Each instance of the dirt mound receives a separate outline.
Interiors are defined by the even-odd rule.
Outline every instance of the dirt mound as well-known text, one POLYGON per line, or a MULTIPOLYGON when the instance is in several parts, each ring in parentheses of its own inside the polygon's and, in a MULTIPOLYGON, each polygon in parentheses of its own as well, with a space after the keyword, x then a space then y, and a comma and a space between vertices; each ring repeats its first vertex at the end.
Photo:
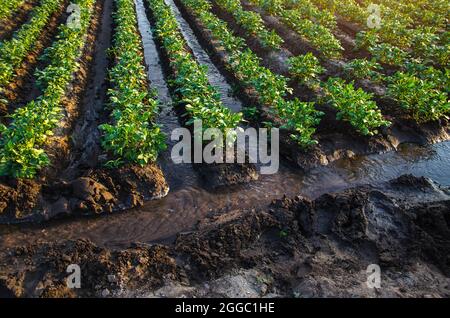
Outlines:
POLYGON ((272 215, 263 211, 249 210, 251 211, 235 211, 234 213, 216 216, 204 223, 199 224, 201 228, 199 231, 185 235, 180 235, 177 239, 175 246, 175 250, 180 253, 186 263, 194 265, 195 269, 192 273, 194 277, 203 278, 217 277, 225 271, 238 266, 249 267, 255 264, 255 261, 245 255, 244 251, 255 243, 262 234, 273 228, 277 227, 277 222, 272 215))
POLYGON ((85 240, 69 241, 59 244, 37 244, 18 248, 9 252, 10 257, 14 258, 21 266, 32 265, 35 270, 16 275, 2 276, 0 280, 0 293, 4 296, 27 297, 59 297, 88 296, 107 296, 111 291, 126 288, 135 288, 141 284, 145 284, 154 287, 161 286, 164 279, 177 279, 174 260, 168 256, 168 248, 163 246, 150 246, 142 247, 137 245, 124 251, 112 251, 95 246, 92 242, 85 240), (65 280, 67 275, 66 270, 70 264, 78 264, 83 274, 81 282, 82 288, 75 291, 67 288, 65 280))
POLYGON ((39 243, 2 252, 0 259, 0 292, 4 295, 42 297, 69 296, 234 296, 273 297, 277 296, 320 297, 401 297, 422 296, 449 297, 450 213, 450 195, 430 180, 408 176, 402 178, 376 186, 364 186, 324 195, 314 200, 303 197, 283 198, 262 209, 235 210, 221 213, 217 212, 199 223, 195 231, 179 234, 173 246, 139 244, 122 251, 113 251, 98 247, 88 241, 82 240, 59 243, 39 243), (83 284, 81 289, 67 290, 65 283, 66 269, 69 264, 80 264, 83 284), (370 289, 367 285, 367 266, 375 263, 381 267, 381 288, 370 289))
POLYGON ((205 186, 210 189, 219 189, 225 187, 241 184, 245 184, 258 179, 259 177, 256 167, 252 164, 240 164, 236 163, 232 164, 220 163, 222 164, 214 163, 212 164, 194 164, 194 168, 201 178, 205 186))
POLYGON ((83 176, 70 181, 62 181, 49 184, 37 182, 30 180, 19 180, 5 179, 4 183, 0 183, 0 222, 16 223, 20 222, 41 221, 71 215, 108 213, 142 205, 145 201, 164 197, 169 191, 168 186, 160 169, 155 165, 148 165, 144 167, 133 165, 127 165, 117 169, 98 169, 89 171, 83 176))

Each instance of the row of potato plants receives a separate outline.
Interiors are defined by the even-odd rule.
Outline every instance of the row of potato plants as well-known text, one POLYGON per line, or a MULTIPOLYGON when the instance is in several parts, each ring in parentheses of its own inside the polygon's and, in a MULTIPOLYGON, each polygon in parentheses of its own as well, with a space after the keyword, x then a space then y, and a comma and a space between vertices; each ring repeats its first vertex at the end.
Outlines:
MULTIPOLYGON (((370 59, 355 59, 347 63, 344 70, 348 78, 367 79, 388 85, 387 93, 418 122, 424 122, 445 117, 448 112, 448 100, 446 86, 441 84, 448 81, 448 69, 441 71, 429 66, 425 66, 426 63, 412 59, 405 51, 386 43, 372 45, 370 49, 374 57, 370 59), (381 73, 382 67, 379 62, 387 64, 401 65, 402 70, 389 77, 385 76, 381 73), (415 72, 410 69, 426 69, 428 73, 434 75, 425 77, 421 72, 415 72)), ((323 86, 326 96, 331 96, 330 91, 336 91, 333 86, 344 87, 340 105, 347 105, 346 100, 352 101, 356 104, 367 106, 358 108, 359 115, 355 116, 355 110, 350 109, 345 117, 353 119, 353 124, 360 132, 371 134, 376 132, 377 125, 385 125, 389 123, 383 119, 380 112, 375 108, 375 103, 371 100, 372 96, 359 89, 355 89, 353 83, 344 84, 342 80, 333 79, 326 83, 321 83, 318 79, 318 75, 324 71, 315 57, 310 54, 290 58, 290 64, 291 75, 297 78, 301 83, 314 87, 323 86)), ((282 3, 277 0, 269 0, 264 2, 266 7, 273 6, 281 10, 283 5, 295 6, 298 0, 292 0, 282 3)), ((341 7, 347 4, 354 0, 342 0, 341 7)), ((339 108, 343 108, 331 100, 327 100, 339 108)), ((350 9, 354 6, 359 7, 354 4, 349 6, 350 9)), ((429 42, 422 46, 430 46, 429 42)), ((356 8, 353 12, 359 12, 356 8)))
MULTIPOLYGON (((382 22, 386 25, 380 31, 390 43, 383 43, 380 39, 378 30, 372 30, 360 32, 356 39, 362 43, 366 41, 365 45, 372 54, 373 59, 358 59, 350 61, 346 67, 346 71, 350 72, 355 78, 364 78, 384 83, 388 86, 387 93, 419 123, 446 117, 449 111, 448 94, 448 87, 439 83, 448 82, 448 71, 450 42, 445 37, 445 32, 439 36, 430 28, 407 29, 411 22, 407 16, 397 17, 395 10, 385 10, 382 22), (407 52, 396 45, 402 42, 399 38, 399 33, 408 34, 410 44, 414 49, 407 52), (380 63, 393 65, 402 69, 391 76, 385 76, 381 73, 382 69, 380 63), (437 64, 444 67, 439 70, 429 64, 437 64), (431 76, 423 76, 427 73, 435 75, 431 76), (402 27, 396 27, 399 23, 402 27), (395 31, 388 31, 395 28, 395 31)), ((355 22, 365 23, 363 7, 359 6, 352 0, 333 0, 336 10, 343 10, 350 8, 355 8, 353 18, 355 22)), ((441 8, 443 4, 438 3, 429 5, 421 11, 425 14, 433 6, 441 8)), ((377 1, 382 4, 388 1, 377 1)), ((324 2, 321 0, 313 0, 317 2, 324 2)), ((369 1, 362 2, 367 5, 369 1)), ((328 0, 326 5, 331 5, 328 0)))
POLYGON ((1 0, 0 3, 0 20, 7 19, 12 16, 12 14, 26 1, 22 0, 1 0))
POLYGON ((323 26, 332 30, 337 27, 337 22, 335 16, 327 10, 321 10, 309 0, 285 0, 282 2, 286 8, 292 9, 296 9, 302 18, 311 20, 312 21, 323 26))
POLYGON ((225 132, 229 129, 237 128, 242 119, 242 113, 234 113, 222 104, 219 92, 208 82, 207 72, 206 68, 199 65, 188 48, 187 44, 180 31, 175 16, 169 7, 165 4, 164 0, 147 0, 155 22, 155 32, 157 37, 161 43, 169 59, 172 70, 174 70, 174 77, 169 81, 169 85, 173 88, 177 96, 177 104, 185 109, 185 116, 188 116, 187 125, 191 125, 196 120, 201 120, 203 129, 211 128, 215 128, 225 132))
POLYGON ((388 85, 387 94, 397 101, 403 109, 409 112, 416 121, 420 123, 435 120, 442 118, 447 118, 450 113, 450 102, 448 98, 450 91, 450 69, 440 70, 433 67, 424 66, 423 64, 416 64, 410 63, 405 71, 398 71, 392 76, 385 78, 385 81, 388 85))
POLYGON ((387 86, 387 95, 397 101, 399 105, 419 123, 436 120, 446 117, 450 110, 450 106, 448 96, 450 89, 450 69, 445 69, 441 70, 434 67, 411 61, 405 63, 403 69, 390 76, 386 76, 381 73, 382 67, 375 59, 355 59, 346 64, 344 71, 349 77, 359 79, 366 79, 387 86))
POLYGON ((262 45, 268 48, 275 49, 279 49, 283 42, 283 40, 274 30, 270 31, 267 30, 261 17, 259 13, 244 10, 241 4, 240 0, 214 0, 221 8, 233 16, 236 21, 238 25, 244 29, 248 35, 257 37, 261 41, 262 45))
POLYGON ((109 103, 108 107, 111 111, 112 123, 103 124, 99 127, 102 132, 102 145, 104 149, 114 154, 115 160, 109 161, 109 165, 117 166, 125 162, 137 163, 143 165, 156 160, 159 152, 166 148, 165 138, 161 131, 159 126, 155 124, 153 120, 158 111, 158 103, 154 96, 149 94, 142 50, 141 38, 138 32, 136 14, 133 0, 115 0, 116 10, 113 15, 115 26, 115 31, 113 39, 113 46, 110 50, 114 58, 115 64, 109 71, 109 78, 112 88, 108 90, 109 103))
POLYGON ((444 66, 448 65, 450 56, 449 53, 449 46, 447 32, 439 32, 439 27, 420 25, 415 26, 412 19, 408 16, 381 4, 380 5, 380 28, 369 28, 367 25, 368 18, 374 13, 368 11, 368 5, 373 3, 370 1, 363 1, 363 5, 358 4, 355 0, 311 0, 321 9, 337 15, 345 20, 357 24, 361 29, 356 36, 356 43, 358 48, 366 48, 380 62, 391 65, 401 67, 408 60, 412 58, 419 59, 425 63, 438 64, 444 66))
POLYGON ((418 0, 414 1, 406 0, 366 0, 361 3, 366 6, 370 3, 375 3, 395 11, 402 15, 407 16, 411 19, 411 23, 416 26, 420 25, 423 26, 427 26, 437 28, 445 28, 449 21, 448 13, 450 9, 450 3, 446 0, 418 0))
POLYGON ((203 25, 206 28, 210 31, 214 39, 219 42, 228 54, 228 61, 227 66, 235 75, 243 87, 251 88, 258 92, 259 104, 270 106, 269 109, 274 115, 282 121, 281 127, 291 132, 290 137, 302 147, 306 147, 317 143, 313 136, 320 121, 320 117, 324 114, 315 109, 314 103, 304 102, 297 99, 289 100, 284 99, 293 92, 287 85, 288 80, 284 77, 273 73, 268 69, 262 66, 260 58, 245 46, 245 41, 241 38, 234 35, 228 28, 227 24, 212 13, 210 3, 204 0, 182 0, 182 3, 193 12, 203 25))
POLYGON ((19 108, 10 115, 11 120, 9 125, 0 124, 0 175, 5 175, 22 178, 30 178, 36 175, 37 171, 51 162, 43 147, 49 136, 53 136, 53 131, 57 128, 61 118, 61 101, 79 66, 78 60, 82 53, 93 10, 94 0, 74 0, 74 3, 79 5, 81 10, 79 28, 70 27, 65 24, 59 26, 58 34, 52 46, 46 49, 43 59, 47 61, 47 66, 42 70, 37 70, 35 74, 37 78, 36 84, 42 93, 38 98, 19 108))
POLYGON ((37 6, 32 10, 31 17, 28 23, 22 25, 20 29, 15 32, 12 39, 4 42, 0 42, 0 88, 10 82, 15 74, 15 70, 23 61, 29 52, 34 47, 37 40, 42 33, 42 29, 46 26, 52 14, 60 7, 62 0, 42 0, 41 5, 37 6))
MULTIPOLYGON (((332 78, 323 84, 319 79, 319 75, 325 71, 316 57, 309 53, 308 54, 297 56, 290 58, 288 62, 291 75, 301 83, 316 89, 320 87, 325 96, 319 100, 322 102, 326 102, 338 110, 337 119, 348 121, 357 131, 363 135, 373 135, 378 133, 378 128, 382 126, 387 126, 391 123, 384 119, 382 114, 376 104, 372 99, 373 95, 365 92, 361 89, 356 89, 353 82, 347 83, 343 80, 338 78, 332 78)), ((328 23, 327 27, 334 28, 336 22, 334 18, 318 12, 327 12, 317 9, 311 2, 305 1, 291 0, 284 2, 273 0, 259 2, 264 8, 270 12, 281 12, 285 7, 296 9, 301 12, 303 17, 316 21, 322 19, 324 26, 328 23)))
MULTIPOLYGON (((445 117, 448 112, 448 100, 444 85, 440 85, 435 82, 444 82, 448 71, 442 72, 431 67, 426 67, 421 63, 410 59, 405 52, 393 46, 384 43, 371 47, 374 59, 356 59, 349 62, 344 70, 349 78, 367 79, 388 84, 388 94, 397 101, 401 107, 411 114, 414 119, 420 123, 445 117), (378 62, 400 65, 405 68, 404 72, 397 72, 394 76, 386 77, 381 73, 382 67, 378 62), (421 78, 416 74, 406 70, 405 65, 414 65, 434 71, 434 78, 421 78)), ((367 93, 360 89, 355 89, 353 82, 347 83, 338 79, 333 79, 323 84, 318 79, 318 75, 324 71, 317 59, 309 53, 305 55, 290 58, 290 67, 291 75, 304 84, 314 87, 322 86, 326 96, 325 100, 342 110, 338 117, 349 120, 356 129, 362 133, 370 135, 376 133, 378 126, 384 126, 390 124, 382 116, 375 103, 372 99, 373 95, 367 93), (353 108, 345 101, 352 101, 359 108, 353 108), (337 99, 336 93, 340 87, 344 90, 337 99)), ((283 5, 294 6, 298 0, 291 0, 286 3, 277 2, 277 0, 264 1, 266 8, 271 6, 280 11, 283 5)))
POLYGON ((381 112, 373 99, 373 95, 365 92, 361 89, 356 89, 353 82, 348 83, 343 79, 330 77, 327 82, 322 82, 319 77, 325 70, 320 64, 319 60, 310 53, 292 57, 288 61, 291 76, 303 84, 315 90, 321 88, 323 96, 319 100, 320 102, 327 103, 337 110, 337 119, 348 121, 357 131, 363 135, 373 135, 378 133, 378 128, 382 126, 387 126, 391 123, 384 119, 381 112))
POLYGON ((333 34, 329 28, 317 23, 311 16, 305 17, 305 11, 298 7, 287 8, 282 1, 274 0, 248 0, 252 3, 260 7, 268 13, 279 18, 283 23, 298 34, 309 43, 325 57, 328 58, 337 58, 341 57, 343 49, 340 42, 333 34))
MULTIPOLYGON (((379 71, 383 68, 375 60, 355 59, 344 65, 344 77, 350 79, 364 79, 383 84, 387 86, 387 95, 397 101, 399 105, 419 123, 431 121, 446 117, 450 111, 450 105, 448 99, 448 94, 450 90, 450 69, 442 70, 421 64, 407 63, 404 71, 399 71, 390 76, 385 76, 379 71)), ((330 102, 334 103, 336 108, 341 109, 347 105, 349 118, 353 118, 354 124, 361 131, 367 133, 369 127, 369 133, 377 131, 370 128, 376 128, 377 124, 383 125, 388 123, 382 119, 381 114, 376 109, 371 94, 364 93, 361 89, 355 90, 353 82, 345 84, 343 80, 333 79, 323 84, 318 77, 324 70, 317 58, 310 53, 304 55, 296 56, 289 59, 290 74, 301 83, 314 89, 321 87, 330 102), (342 103, 336 103, 335 94, 329 92, 338 92, 342 88, 339 99, 342 103), (357 109, 352 110, 352 104, 358 105, 357 109), (352 115, 357 112, 357 116, 352 115), (364 112, 368 113, 364 117, 364 112)))

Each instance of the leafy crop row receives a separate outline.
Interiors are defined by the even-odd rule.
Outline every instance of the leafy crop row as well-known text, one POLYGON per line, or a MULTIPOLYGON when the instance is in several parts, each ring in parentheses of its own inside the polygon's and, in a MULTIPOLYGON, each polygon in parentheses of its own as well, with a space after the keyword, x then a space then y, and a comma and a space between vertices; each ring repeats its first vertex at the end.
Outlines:
MULTIPOLYGON (((423 63, 442 65, 448 65, 450 59, 449 44, 443 39, 439 30, 445 27, 442 20, 446 21, 445 15, 440 14, 440 22, 436 24, 425 24, 417 23, 417 19, 412 17, 410 12, 404 13, 391 4, 399 1, 381 1, 365 0, 360 4, 354 0, 310 0, 324 11, 336 14, 345 20, 358 24, 362 30, 357 35, 357 44, 359 48, 367 48, 379 62, 402 67, 405 58, 411 58, 420 59, 423 63), (368 11, 368 5, 378 2, 380 10, 380 28, 371 28, 367 27, 367 21, 372 13, 368 11), (384 3, 389 2, 389 7, 384 3)), ((428 1, 428 5, 417 5, 412 2, 407 7, 419 15, 425 16, 432 11, 434 16, 439 11, 430 8, 450 8, 450 6, 439 0, 435 5, 428 1)))
POLYGON ((261 41, 262 44, 266 47, 274 49, 279 49, 281 44, 283 43, 283 40, 274 30, 270 31, 267 30, 260 15, 257 13, 250 11, 243 10, 240 0, 215 0, 216 3, 223 9, 229 13, 233 15, 233 16, 237 22, 249 35, 258 37, 261 41))
POLYGON ((58 127, 61 110, 60 103, 68 86, 72 80, 73 74, 79 67, 78 61, 85 43, 85 36, 88 29, 93 7, 94 0, 73 0, 81 7, 80 28, 71 28, 64 24, 59 27, 59 33, 53 45, 46 50, 44 57, 49 63, 45 69, 36 71, 37 83, 42 92, 40 97, 15 111, 11 116, 11 122, 8 126, 0 125, 0 175, 7 175, 15 177, 33 177, 41 167, 49 164, 49 159, 42 147, 49 136, 53 135, 53 130, 58 127))
POLYGON ((292 132, 291 137, 294 140, 301 146, 306 146, 318 143, 312 137, 320 120, 321 112, 315 110, 313 103, 302 102, 297 99, 291 100, 285 100, 284 97, 292 91, 287 85, 287 79, 282 76, 274 74, 268 69, 260 66, 260 60, 252 51, 245 47, 243 39, 235 36, 228 30, 226 23, 218 18, 210 12, 210 4, 204 0, 183 0, 184 4, 193 11, 200 20, 204 26, 210 30, 214 38, 222 45, 229 55, 229 61, 228 66, 236 75, 243 86, 253 88, 258 93, 260 104, 271 106, 271 110, 283 121, 282 127, 292 132))
POLYGON ((396 72, 393 76, 386 79, 388 83, 388 94, 400 103, 401 107, 410 112, 414 119, 418 122, 424 122, 433 120, 437 120, 450 114, 450 103, 448 99, 448 95, 450 90, 450 70, 441 71, 430 67, 425 68, 420 65, 416 65, 414 69, 410 69, 404 72, 396 72))
MULTIPOLYGON (((321 88, 324 96, 319 101, 327 103, 338 110, 337 119, 348 121, 357 131, 363 135, 373 135, 377 133, 380 126, 387 126, 391 123, 385 120, 376 104, 372 99, 372 95, 365 92, 361 89, 355 89, 353 82, 347 84, 343 79, 337 78, 329 78, 327 82, 321 82, 319 75, 324 72, 317 58, 310 53, 292 57, 288 61, 290 74, 301 83, 315 90, 321 88)), ((354 60, 347 65, 346 71, 353 76, 364 78, 378 74, 374 68, 378 65, 374 61, 358 60, 354 60)))
POLYGON ((9 18, 13 13, 24 1, 25 0, 4 0, 0 1, 0 18, 1 20, 9 18))
POLYGON ((62 0, 43 0, 41 5, 34 8, 32 12, 30 21, 22 26, 14 35, 12 39, 8 41, 0 43, 0 87, 9 83, 13 77, 15 69, 20 65, 28 53, 33 47, 36 41, 41 34, 43 29, 48 22, 50 17, 58 8, 62 2, 62 0))
POLYGON ((319 61, 312 53, 308 53, 304 55, 295 56, 291 57, 288 61, 290 74, 301 83, 308 86, 313 87, 319 82, 318 76, 326 70, 320 65, 319 61))
POLYGON ((143 164, 156 160, 159 152, 165 148, 165 139, 158 126, 151 122, 158 110, 158 102, 149 96, 147 84, 147 80, 142 53, 141 40, 137 28, 137 23, 133 0, 116 0, 116 12, 114 13, 115 29, 112 52, 115 58, 115 65, 109 72, 109 77, 113 88, 108 91, 109 101, 109 107, 112 111, 113 124, 104 124, 99 127, 103 132, 102 145, 105 149, 112 152, 118 159, 110 162, 116 165, 126 161, 143 164))
POLYGON ((363 135, 373 135, 378 133, 377 127, 385 126, 389 126, 390 122, 384 119, 377 105, 372 99, 373 95, 365 92, 361 88, 357 89, 354 88, 353 83, 346 83, 343 79, 337 78, 329 78, 328 81, 323 84, 325 95, 324 99, 338 110, 337 119, 347 121, 359 132, 363 135))
POLYGON ((308 0, 288 0, 284 2, 286 7, 292 9, 296 9, 302 18, 308 19, 327 28, 331 29, 335 29, 337 25, 336 19, 333 14, 326 10, 321 10, 310 1, 308 0))
POLYGON ((425 26, 437 28, 445 28, 445 27, 449 20, 448 13, 450 9, 450 3, 446 0, 417 0, 413 1, 407 0, 366 0, 361 3, 366 6, 370 3, 375 3, 383 6, 384 10, 394 11, 398 14, 409 18, 413 26, 425 26))
POLYGON ((176 72, 175 77, 170 83, 176 90, 176 92, 180 97, 178 101, 178 105, 184 105, 187 113, 190 118, 187 124, 192 124, 194 120, 202 120, 203 128, 216 128, 225 132, 227 128, 236 128, 242 119, 242 113, 232 113, 231 110, 223 106, 220 100, 220 96, 214 87, 210 85, 205 68, 199 65, 187 49, 187 45, 178 28, 177 21, 170 9, 164 2, 164 0, 147 0, 152 10, 156 25, 155 31, 157 36, 162 43, 167 54, 170 60, 170 65, 176 72))
POLYGON ((249 0, 253 3, 260 6, 269 13, 281 19, 283 23, 293 30, 306 40, 316 49, 322 53, 325 57, 332 58, 337 58, 341 56, 343 49, 338 39, 335 38, 329 28, 315 22, 314 19, 303 18, 305 12, 300 8, 287 9, 278 1, 256 0, 249 0))

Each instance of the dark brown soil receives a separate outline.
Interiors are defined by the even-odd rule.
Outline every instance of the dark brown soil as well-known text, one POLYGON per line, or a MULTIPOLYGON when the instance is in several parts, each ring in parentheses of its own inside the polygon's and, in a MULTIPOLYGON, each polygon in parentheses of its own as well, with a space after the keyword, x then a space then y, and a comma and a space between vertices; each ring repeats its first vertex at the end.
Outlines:
POLYGON ((326 194, 314 200, 302 197, 289 198, 285 197, 264 208, 212 213, 207 219, 201 221, 194 232, 179 234, 174 245, 168 246, 136 243, 121 252, 98 247, 88 241, 82 240, 53 243, 39 242, 2 251, 0 255, 0 295, 15 297, 81 297, 162 296, 289 297, 449 297, 450 267, 450 189, 441 188, 430 180, 407 175, 378 186, 363 186, 336 193, 326 194), (68 289, 65 283, 66 269, 69 264, 78 264, 81 268, 82 289, 68 289), (381 269, 381 288, 373 289, 366 287, 368 264, 378 264, 381 269))
POLYGON ((236 164, 219 163, 207 164, 203 163, 201 164, 194 164, 194 168, 197 172, 203 181, 204 185, 208 188, 216 190, 235 185, 245 184, 258 179, 258 173, 255 166, 252 164, 236 164))

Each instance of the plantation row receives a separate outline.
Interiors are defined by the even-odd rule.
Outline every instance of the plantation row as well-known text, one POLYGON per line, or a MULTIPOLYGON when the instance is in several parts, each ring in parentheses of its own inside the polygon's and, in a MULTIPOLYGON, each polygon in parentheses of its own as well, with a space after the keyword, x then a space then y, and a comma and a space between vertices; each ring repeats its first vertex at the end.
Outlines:
POLYGON ((290 100, 285 99, 286 95, 291 94, 291 89, 287 86, 288 79, 282 76, 273 73, 268 69, 260 65, 260 59, 249 49, 245 47, 245 42, 243 39, 233 35, 229 30, 226 23, 218 18, 210 12, 211 6, 209 2, 202 0, 198 1, 190 0, 183 0, 182 2, 195 13, 200 21, 209 29, 215 40, 221 44, 229 55, 228 66, 236 75, 239 80, 242 87, 249 87, 254 89, 258 94, 259 101, 261 105, 268 106, 273 113, 284 122, 281 128, 286 128, 292 132, 291 137, 295 140, 302 146, 312 145, 316 143, 312 136, 322 114, 321 112, 315 110, 313 104, 299 101, 298 99, 290 100))
POLYGON ((43 29, 48 22, 52 14, 59 8, 63 1, 64 0, 42 0, 41 4, 32 10, 30 21, 22 26, 18 31, 16 31, 11 40, 0 43, 0 89, 12 81, 16 68, 20 66, 24 59, 35 44, 43 29))
MULTIPOLYGON (((419 122, 439 119, 449 112, 448 94, 449 86, 449 69, 441 70, 430 65, 425 62, 407 57, 407 53, 383 43, 374 46, 369 49, 373 54, 373 59, 355 59, 346 63, 344 71, 348 79, 367 79, 388 86, 388 95, 394 99, 419 122), (394 64, 401 69, 392 76, 385 76, 381 63, 388 64, 394 64)), ((304 19, 332 29, 337 25, 334 15, 324 10, 320 10, 308 1, 298 1, 292 0, 284 2, 274 1, 250 0, 251 2, 260 6, 269 14, 277 16, 289 27, 298 32, 293 23, 302 24, 304 19), (292 21, 287 21, 281 17, 292 14, 292 21)), ((310 54, 292 57, 289 62, 291 75, 302 83, 313 87, 322 86, 327 96, 333 96, 330 91, 337 91, 333 86, 343 86, 344 82, 340 79, 329 79, 326 84, 318 82, 318 75, 324 71, 317 59, 310 54)), ((346 86, 346 92, 340 95, 341 103, 337 104, 333 101, 330 102, 336 105, 338 109, 343 105, 351 102, 364 106, 368 113, 372 114, 372 120, 368 120, 362 111, 356 118, 351 113, 349 117, 354 117, 353 124, 362 134, 371 134, 372 128, 387 124, 380 116, 373 101, 369 100, 373 96, 360 90, 353 89, 353 84, 349 82, 346 86), (369 124, 356 123, 361 120, 369 124)), ((323 40, 330 43, 328 34, 322 37, 316 32, 315 41, 319 43, 323 40)), ((237 4, 233 6, 221 6, 230 13, 234 10, 241 10, 241 6, 237 4)), ((323 52, 337 56, 329 46, 322 43, 323 52)), ((302 31, 297 33, 308 41, 311 39, 304 33, 307 28, 300 27, 302 31)), ((340 7, 351 9, 352 5, 345 6, 342 2, 340 7)), ((263 25, 264 32, 269 32, 263 25)), ((245 23, 237 21, 240 25, 245 23)), ((263 38, 258 37, 262 43, 263 38)), ((355 4, 356 8, 362 9, 355 4)), ((356 109, 361 109, 360 105, 356 109)), ((363 11, 359 12, 364 15, 363 11)))
POLYGON ((77 0, 73 2, 78 4, 81 10, 80 21, 80 28, 71 28, 64 24, 59 26, 57 38, 51 47, 46 50, 43 58, 48 62, 48 66, 42 70, 36 70, 37 83, 42 93, 38 98, 19 108, 11 115, 11 123, 7 126, 0 124, 0 175, 7 175, 15 177, 33 177, 39 169, 49 164, 49 157, 42 148, 48 137, 53 135, 53 131, 57 128, 61 117, 61 100, 64 96, 67 88, 71 81, 73 74, 79 66, 78 61, 85 43, 85 38, 90 22, 94 0, 77 0))
POLYGON ((112 88, 108 92, 110 102, 108 107, 111 111, 113 124, 104 124, 99 127, 103 131, 102 146, 116 156, 116 160, 110 161, 110 165, 117 166, 127 161, 142 164, 155 161, 159 152, 165 148, 164 138, 159 128, 154 122, 155 115, 158 111, 158 104, 154 97, 149 95, 142 51, 141 39, 137 29, 137 22, 133 0, 116 0, 117 10, 114 14, 114 20, 116 25, 112 51, 114 55, 115 63, 108 74, 112 88))
MULTIPOLYGON (((374 2, 378 4, 383 5, 393 11, 395 11, 404 16, 409 16, 412 25, 419 26, 429 26, 439 28, 444 28, 448 22, 448 13, 450 6, 447 0, 435 0, 431 1, 425 0, 412 1, 404 0, 375 0, 374 2)), ((367 4, 367 0, 362 3, 367 4)))
POLYGON ((24 1, 25 0, 1 0, 0 3, 0 20, 6 19, 12 16, 12 15, 24 1))
POLYGON ((229 13, 233 15, 239 25, 246 31, 248 35, 255 36, 259 38, 264 46, 270 48, 279 49, 282 43, 283 43, 283 39, 273 30, 269 32, 265 27, 263 21, 260 15, 256 13, 249 11, 243 10, 243 9, 239 0, 216 0, 215 2, 219 4, 220 7, 225 10, 229 13))
MULTIPOLYGON (((318 10, 309 10, 305 7, 301 7, 296 5, 290 6, 285 5, 284 2, 267 1, 259 0, 250 0, 250 2, 262 8, 265 12, 278 18, 288 27, 297 33, 308 42, 326 58, 337 58, 341 57, 343 49, 339 41, 332 33, 327 23, 317 23, 317 15, 313 12, 321 12, 318 10)), ((320 21, 325 21, 321 17, 320 21)))
MULTIPOLYGON (((339 16, 343 20, 358 24, 359 31, 356 37, 356 43, 358 48, 366 49, 380 62, 391 65, 401 67, 406 60, 418 59, 422 62, 435 64, 447 67, 449 63, 449 54, 448 31, 447 17, 441 14, 450 11, 450 5, 437 1, 437 7, 442 8, 440 16, 430 23, 417 23, 417 17, 412 18, 401 11, 385 5, 379 0, 380 11, 376 13, 379 17, 378 21, 380 27, 368 28, 367 21, 374 12, 368 12, 367 8, 374 1, 362 1, 362 6, 353 0, 310 0, 323 11, 339 16)), ((410 9, 421 17, 429 17, 430 10, 419 6, 410 9)), ((275 6, 278 0, 271 0, 267 2, 275 6)))
POLYGON ((189 117, 187 124, 191 124, 195 120, 202 120, 204 128, 217 128, 223 131, 227 128, 236 128, 242 119, 242 113, 233 113, 221 103, 220 96, 214 87, 209 84, 205 68, 199 65, 189 51, 187 44, 180 31, 176 20, 169 7, 167 7, 163 0, 149 0, 149 5, 152 11, 156 26, 156 35, 161 42, 170 61, 170 65, 175 74, 174 80, 169 83, 179 96, 177 101, 178 107, 184 107, 186 112, 189 117))

